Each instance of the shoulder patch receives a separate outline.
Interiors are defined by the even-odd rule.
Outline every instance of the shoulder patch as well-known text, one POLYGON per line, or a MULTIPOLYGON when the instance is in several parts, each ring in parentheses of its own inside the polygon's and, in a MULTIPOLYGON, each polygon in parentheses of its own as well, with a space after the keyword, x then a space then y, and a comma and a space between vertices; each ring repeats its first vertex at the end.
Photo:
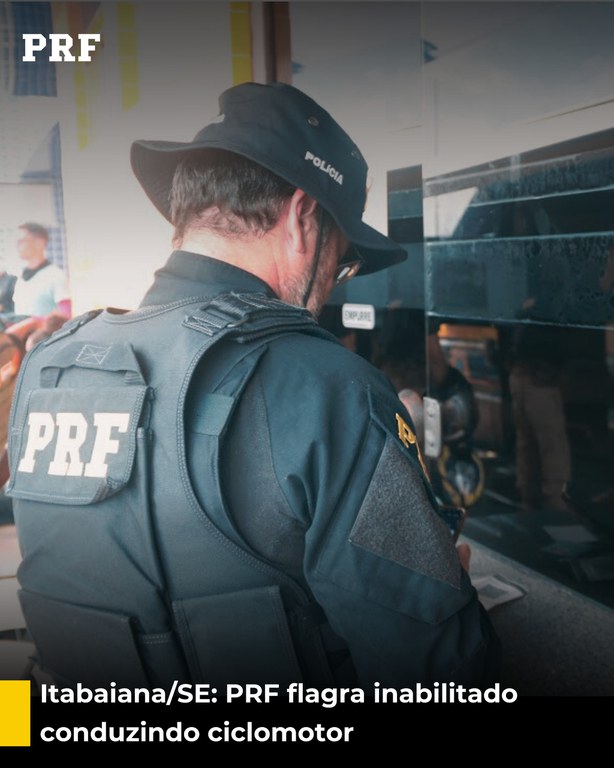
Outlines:
POLYGON ((369 403, 372 418, 388 433, 396 437, 398 444, 403 446, 414 460, 418 461, 426 477, 429 477, 428 471, 422 456, 419 444, 412 423, 407 421, 403 412, 401 401, 395 402, 393 398, 384 398, 379 396, 370 389, 369 394, 369 403))
POLYGON ((415 433, 399 413, 397 411, 395 414, 398 430, 398 438, 408 450, 410 446, 414 446, 420 464, 426 476, 428 477, 428 472, 422 457, 420 447, 415 433))

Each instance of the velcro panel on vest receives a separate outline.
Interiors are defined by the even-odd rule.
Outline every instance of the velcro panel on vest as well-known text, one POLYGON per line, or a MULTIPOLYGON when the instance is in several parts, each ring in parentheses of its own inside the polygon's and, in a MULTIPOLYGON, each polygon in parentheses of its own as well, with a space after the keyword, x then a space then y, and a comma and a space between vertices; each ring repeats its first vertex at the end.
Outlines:
POLYGON ((114 343, 105 345, 73 341, 56 349, 52 357, 41 369, 41 385, 47 387, 56 386, 62 373, 66 370, 78 368, 94 370, 117 374, 122 372, 126 383, 145 384, 144 379, 133 349, 129 343, 114 343))
POLYGON ((246 683, 277 683, 286 687, 293 682, 301 681, 303 677, 297 660, 279 587, 269 586, 218 595, 186 599, 172 603, 192 678, 195 682, 203 681, 222 686, 229 682, 246 683))
POLYGON ((18 415, 12 433, 11 460, 11 479, 6 492, 16 498, 55 503, 80 505, 95 503, 115 493, 125 486, 131 475, 135 456, 136 434, 147 390, 144 385, 79 389, 34 389, 29 394, 24 411, 18 415))

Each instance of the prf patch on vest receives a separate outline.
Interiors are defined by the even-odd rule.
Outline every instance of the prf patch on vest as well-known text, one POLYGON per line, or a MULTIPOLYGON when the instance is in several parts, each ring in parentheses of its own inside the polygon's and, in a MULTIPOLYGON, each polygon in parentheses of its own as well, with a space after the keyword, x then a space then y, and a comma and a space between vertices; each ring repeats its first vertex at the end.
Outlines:
POLYGON ((83 389, 36 389, 31 392, 22 413, 17 413, 11 438, 11 477, 7 491, 9 495, 17 498, 68 504, 89 504, 99 501, 121 489, 128 481, 132 472, 136 447, 136 435, 147 388, 143 386, 103 387, 83 389))

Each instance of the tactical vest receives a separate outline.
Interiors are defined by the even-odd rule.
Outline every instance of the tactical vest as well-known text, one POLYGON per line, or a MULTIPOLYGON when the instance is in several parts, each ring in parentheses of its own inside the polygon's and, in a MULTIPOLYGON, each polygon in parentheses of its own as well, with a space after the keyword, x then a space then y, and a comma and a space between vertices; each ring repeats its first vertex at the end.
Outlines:
POLYGON ((10 482, 8 487, 24 557, 19 570, 20 599, 42 668, 61 684, 170 686, 174 680, 220 684, 230 682, 331 684, 333 680, 320 632, 323 615, 305 588, 232 540, 207 510, 225 510, 219 483, 219 440, 240 395, 240 383, 235 393, 207 394, 202 401, 202 423, 209 447, 201 461, 208 478, 209 496, 202 509, 195 495, 186 469, 184 407, 194 372, 213 345, 228 357, 228 370, 277 336, 297 332, 325 335, 307 312, 259 294, 227 294, 210 301, 200 297, 126 313, 107 311, 80 316, 31 351, 21 371, 11 409, 10 482))

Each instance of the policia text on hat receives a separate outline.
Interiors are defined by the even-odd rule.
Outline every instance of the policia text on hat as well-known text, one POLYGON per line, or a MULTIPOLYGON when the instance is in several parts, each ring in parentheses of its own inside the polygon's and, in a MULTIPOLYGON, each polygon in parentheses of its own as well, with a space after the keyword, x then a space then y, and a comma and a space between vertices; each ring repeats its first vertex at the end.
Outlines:
POLYGON ((447 681, 478 686, 497 678, 498 642, 457 553, 422 467, 409 416, 385 377, 318 327, 314 319, 337 281, 382 269, 405 258, 402 248, 363 222, 367 167, 358 148, 325 110, 293 86, 247 84, 222 93, 219 118, 199 132, 192 143, 137 141, 132 148, 132 168, 154 204, 175 226, 175 248, 135 312, 96 311, 70 322, 47 343, 36 346, 23 367, 12 410, 10 492, 23 553, 19 575, 23 609, 37 647, 41 667, 62 684, 170 685, 172 681, 305 683, 313 686, 386 684, 396 686, 447 681))

